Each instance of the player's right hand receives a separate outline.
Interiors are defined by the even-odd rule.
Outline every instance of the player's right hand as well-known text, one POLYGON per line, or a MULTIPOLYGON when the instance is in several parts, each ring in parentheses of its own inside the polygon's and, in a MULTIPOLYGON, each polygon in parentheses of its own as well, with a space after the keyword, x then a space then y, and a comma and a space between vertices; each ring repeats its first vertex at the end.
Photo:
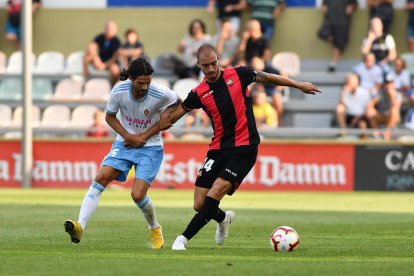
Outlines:
POLYGON ((309 82, 301 82, 300 85, 299 89, 303 92, 307 94, 311 94, 314 95, 317 93, 321 93, 321 92, 317 86, 309 82))

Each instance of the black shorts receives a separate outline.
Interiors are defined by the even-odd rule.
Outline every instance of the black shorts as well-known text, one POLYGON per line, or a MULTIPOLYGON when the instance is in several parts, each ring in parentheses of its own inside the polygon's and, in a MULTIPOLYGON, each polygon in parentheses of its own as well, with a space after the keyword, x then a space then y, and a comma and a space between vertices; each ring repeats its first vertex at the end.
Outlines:
POLYGON ((355 127, 357 128, 359 123, 362 121, 365 121, 368 125, 368 120, 366 116, 362 116, 357 119, 353 125, 352 122, 357 116, 352 115, 348 114, 346 114, 346 124, 350 127, 355 127))
POLYGON ((331 26, 331 31, 333 38, 333 45, 337 48, 339 48, 343 52, 348 43, 349 27, 350 26, 339 26, 333 25, 335 26, 331 26))
POLYGON ((216 150, 209 150, 206 158, 200 170, 199 171, 195 185, 198 187, 207 188, 211 188, 216 179, 220 177, 228 181, 232 184, 232 188, 228 193, 228 195, 232 195, 255 164, 258 151, 258 145, 250 145, 248 146, 241 146, 233 148, 216 150))

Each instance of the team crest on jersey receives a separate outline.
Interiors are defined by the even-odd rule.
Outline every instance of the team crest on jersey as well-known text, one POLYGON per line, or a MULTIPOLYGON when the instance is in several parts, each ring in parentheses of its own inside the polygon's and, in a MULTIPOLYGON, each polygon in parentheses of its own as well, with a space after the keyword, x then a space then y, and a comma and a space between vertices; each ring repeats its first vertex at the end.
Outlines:
POLYGON ((230 86, 234 85, 233 84, 233 83, 232 79, 228 79, 227 81, 227 85, 230 86))
POLYGON ((150 110, 146 109, 144 110, 144 114, 147 118, 150 113, 151 113, 150 110))

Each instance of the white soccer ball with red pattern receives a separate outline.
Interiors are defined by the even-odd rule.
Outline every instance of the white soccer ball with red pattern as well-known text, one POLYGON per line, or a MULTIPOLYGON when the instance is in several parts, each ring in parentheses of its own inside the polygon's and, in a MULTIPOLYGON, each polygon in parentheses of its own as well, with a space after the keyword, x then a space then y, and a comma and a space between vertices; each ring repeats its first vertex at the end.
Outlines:
POLYGON ((287 226, 280 226, 273 231, 270 238, 270 243, 274 250, 278 252, 290 252, 292 251, 298 246, 299 242, 299 236, 297 232, 291 227, 287 226))

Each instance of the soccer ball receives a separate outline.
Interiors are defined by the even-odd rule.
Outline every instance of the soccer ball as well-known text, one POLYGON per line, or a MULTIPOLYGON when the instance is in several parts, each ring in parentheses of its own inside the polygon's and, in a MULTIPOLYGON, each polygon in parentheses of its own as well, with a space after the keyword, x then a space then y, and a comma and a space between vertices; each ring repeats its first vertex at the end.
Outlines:
POLYGON ((270 243, 274 250, 278 252, 288 252, 292 251, 298 246, 299 242, 299 236, 297 232, 292 228, 288 226, 280 226, 273 231, 270 237, 270 243))

